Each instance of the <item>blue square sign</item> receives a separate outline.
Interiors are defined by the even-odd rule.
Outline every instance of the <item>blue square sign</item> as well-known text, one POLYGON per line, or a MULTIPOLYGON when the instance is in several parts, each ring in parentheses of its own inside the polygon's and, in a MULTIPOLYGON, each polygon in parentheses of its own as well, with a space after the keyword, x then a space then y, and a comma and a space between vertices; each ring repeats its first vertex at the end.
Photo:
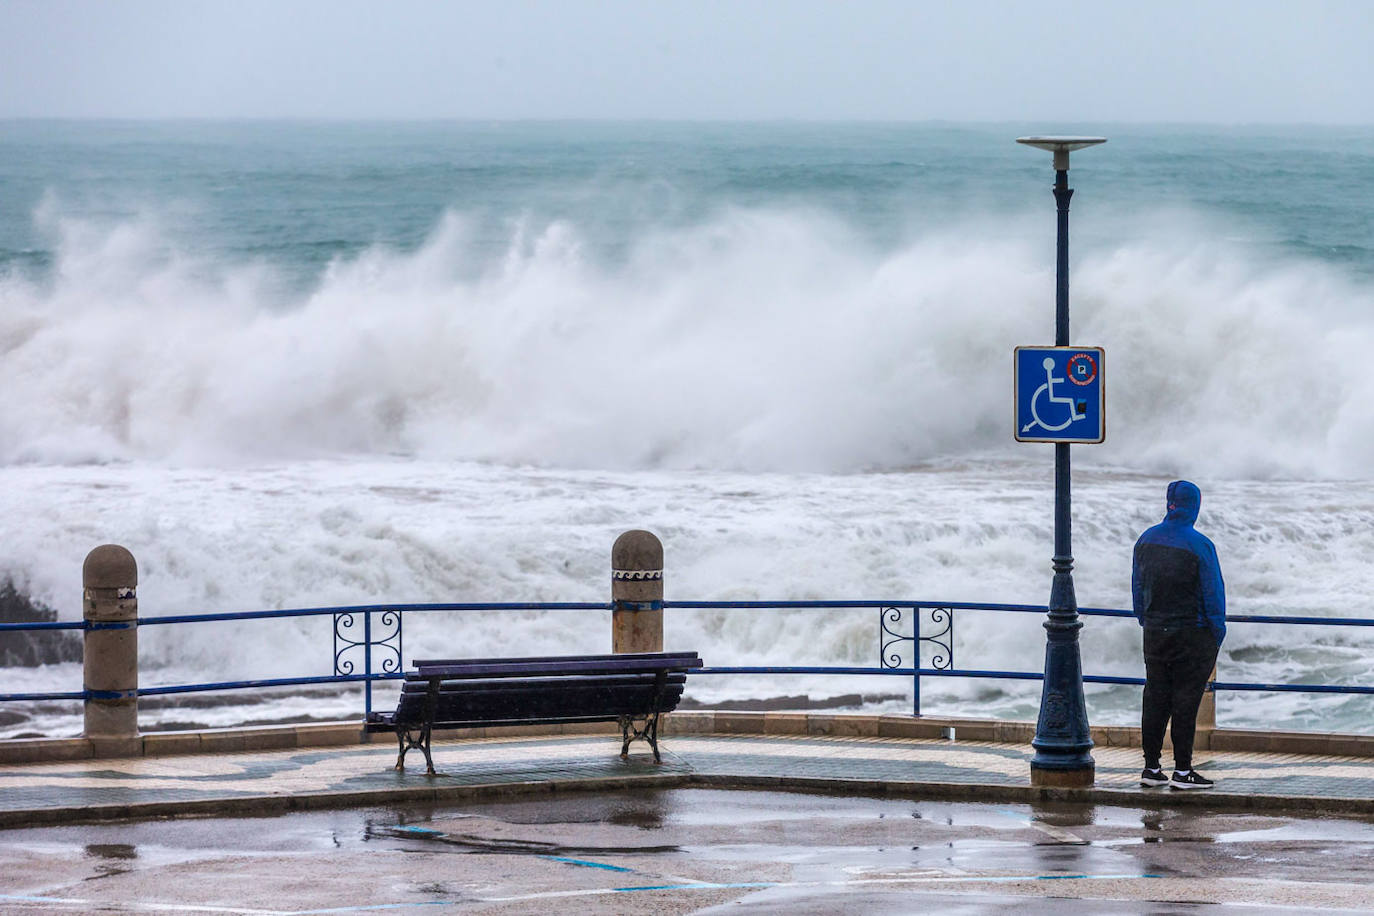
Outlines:
POLYGON ((1015 348, 1015 439, 1022 442, 1101 443, 1105 438, 1104 349, 1089 347, 1023 347, 1015 348))

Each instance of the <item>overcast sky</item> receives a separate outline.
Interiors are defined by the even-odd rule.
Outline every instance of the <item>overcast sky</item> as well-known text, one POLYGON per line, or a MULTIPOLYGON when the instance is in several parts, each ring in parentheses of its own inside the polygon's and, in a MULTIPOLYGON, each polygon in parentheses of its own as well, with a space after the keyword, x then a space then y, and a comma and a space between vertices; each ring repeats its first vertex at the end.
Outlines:
POLYGON ((497 0, 447 3, 383 0, 120 0, 0 0, 0 117, 144 117, 829 119, 1281 122, 1374 123, 1374 0, 1094 0, 946 0, 774 0, 497 0))

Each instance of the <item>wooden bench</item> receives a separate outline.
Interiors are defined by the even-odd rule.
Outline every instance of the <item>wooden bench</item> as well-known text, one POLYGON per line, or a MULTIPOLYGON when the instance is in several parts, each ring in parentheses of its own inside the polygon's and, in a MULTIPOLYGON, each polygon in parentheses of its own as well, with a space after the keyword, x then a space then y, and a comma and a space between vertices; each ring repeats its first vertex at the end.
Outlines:
POLYGON ((659 715, 676 708, 684 689, 687 670, 703 666, 696 652, 493 659, 415 660, 415 671, 407 673, 395 713, 370 713, 365 724, 366 732, 395 732, 399 746, 396 770, 403 770, 407 750, 418 747, 426 758, 428 774, 435 774, 429 743, 433 729, 610 721, 619 722, 622 732, 621 758, 627 757, 631 740, 647 740, 657 763, 661 762, 657 740, 659 715))

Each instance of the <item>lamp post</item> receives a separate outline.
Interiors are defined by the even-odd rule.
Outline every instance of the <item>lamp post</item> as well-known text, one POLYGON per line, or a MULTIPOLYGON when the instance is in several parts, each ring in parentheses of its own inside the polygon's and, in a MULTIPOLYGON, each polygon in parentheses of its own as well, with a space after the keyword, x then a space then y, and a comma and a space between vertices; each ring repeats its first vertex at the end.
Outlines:
MULTIPOLYGON (((1055 493, 1053 577, 1045 628, 1047 633, 1043 688, 1035 737, 1031 742, 1036 751, 1030 764, 1032 786, 1088 787, 1094 783, 1095 768, 1083 689, 1079 633, 1081 627, 1072 578, 1070 443, 1055 442, 1055 493)), ((1017 142, 1052 152, 1056 178, 1053 192, 1057 204, 1056 347, 1069 347, 1068 214, 1072 190, 1068 186, 1069 152, 1106 142, 1102 137, 1035 136, 1018 138, 1017 142)))

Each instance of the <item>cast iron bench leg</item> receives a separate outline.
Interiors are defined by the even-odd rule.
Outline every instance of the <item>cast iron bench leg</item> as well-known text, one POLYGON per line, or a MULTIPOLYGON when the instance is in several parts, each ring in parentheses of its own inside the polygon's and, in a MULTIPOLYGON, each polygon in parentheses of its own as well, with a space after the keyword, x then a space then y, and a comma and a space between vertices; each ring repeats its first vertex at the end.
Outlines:
POLYGON ((399 748, 398 760, 395 769, 399 771, 404 771, 404 761, 407 751, 413 748, 418 748, 423 752, 429 765, 429 773, 434 772, 430 758, 429 741, 430 727, 426 724, 417 729, 402 727, 396 728, 399 748))
POLYGON ((652 749, 654 760, 656 764, 661 764, 661 759, 657 739, 657 732, 659 712, 656 708, 645 725, 645 736, 652 749))
POLYGON ((437 775, 432 762, 430 742, 431 744, 431 725, 426 723, 422 731, 422 742, 420 748, 424 754, 427 765, 427 775, 437 775))
POLYGON ((428 775, 436 775, 432 760, 430 744, 432 727, 435 719, 440 685, 440 680, 436 678, 431 678, 428 683, 426 701, 426 709, 425 720, 422 731, 422 743, 421 748, 426 759, 428 775))
POLYGON ((650 745, 656 763, 662 763, 657 742, 657 730, 659 713, 656 709, 646 716, 643 728, 634 728, 634 719, 630 716, 621 716, 618 720, 622 730, 623 741, 620 757, 627 760, 629 746, 632 740, 644 740, 650 745))

